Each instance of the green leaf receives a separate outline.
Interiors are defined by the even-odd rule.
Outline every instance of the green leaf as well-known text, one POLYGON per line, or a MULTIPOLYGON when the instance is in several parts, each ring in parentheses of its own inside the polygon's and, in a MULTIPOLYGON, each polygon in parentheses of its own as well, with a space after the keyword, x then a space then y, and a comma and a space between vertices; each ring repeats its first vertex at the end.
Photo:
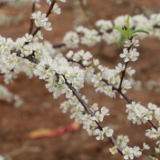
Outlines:
POLYGON ((151 160, 155 159, 154 158, 154 156, 153 158, 150 154, 149 157, 151 160))
POLYGON ((136 34, 135 34, 130 37, 132 38, 136 36, 138 35, 136 34))
POLYGON ((129 20, 130 16, 128 15, 126 22, 128 23, 126 23, 127 25, 127 31, 131 30, 130 29, 130 27, 129 20))
POLYGON ((127 31, 117 27, 112 27, 112 29, 114 29, 127 36, 128 36, 128 32, 127 31))
POLYGON ((134 30, 132 29, 130 29, 131 34, 134 30))
POLYGON ((118 43, 118 47, 120 47, 122 43, 123 43, 126 38, 127 37, 121 37, 118 42, 117 45, 118 43))
POLYGON ((142 29, 138 29, 134 31, 133 30, 132 34, 139 32, 140 32, 148 34, 150 33, 142 29))

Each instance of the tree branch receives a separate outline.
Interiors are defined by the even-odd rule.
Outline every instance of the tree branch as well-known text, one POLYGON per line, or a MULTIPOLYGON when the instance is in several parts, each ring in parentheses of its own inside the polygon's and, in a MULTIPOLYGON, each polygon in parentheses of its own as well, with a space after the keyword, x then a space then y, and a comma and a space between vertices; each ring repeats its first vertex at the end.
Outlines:
MULTIPOLYGON (((72 85, 73 84, 68 83, 66 78, 64 77, 66 76, 63 76, 65 80, 65 82, 69 89, 71 89, 73 93, 76 97, 78 100, 82 105, 86 111, 86 112, 92 116, 95 116, 93 112, 91 110, 87 103, 85 102, 81 96, 77 91, 72 85)), ((108 137, 108 138, 113 145, 114 146, 116 146, 119 153, 123 156, 122 150, 123 150, 118 144, 116 141, 117 140, 113 137, 115 136, 110 136, 112 137, 108 137)), ((103 127, 104 127, 101 122, 97 121, 95 121, 98 127, 101 131, 103 131, 103 127)))

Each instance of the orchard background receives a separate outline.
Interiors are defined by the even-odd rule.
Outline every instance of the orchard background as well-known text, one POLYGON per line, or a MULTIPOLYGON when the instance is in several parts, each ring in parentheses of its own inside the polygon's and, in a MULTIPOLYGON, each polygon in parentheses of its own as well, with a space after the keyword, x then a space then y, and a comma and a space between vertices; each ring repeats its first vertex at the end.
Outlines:
MULTIPOLYGON (((95 137, 89 136, 81 127, 75 132, 68 132, 63 135, 50 138, 33 139, 29 138, 29 135, 32 131, 45 128, 55 130, 61 126, 65 128, 74 121, 69 118, 70 114, 63 114, 59 107, 61 102, 65 101, 65 97, 61 97, 55 100, 45 87, 45 82, 35 77, 29 80, 24 74, 20 74, 12 83, 8 85, 8 89, 13 93, 18 95, 22 98, 24 102, 20 107, 16 107, 4 101, 0 101, 0 154, 6 158, 6 160, 20 160, 24 159, 33 160, 91 160, 102 160, 107 159, 112 160, 123 159, 118 153, 114 156, 109 153, 108 149, 111 145, 108 139, 101 141, 95 140, 95 137)), ((130 139, 130 144, 141 146, 144 141, 148 142, 148 138, 144 136, 146 128, 152 127, 148 124, 139 126, 131 124, 126 118, 125 107, 126 102, 118 96, 116 99, 112 99, 101 93, 94 93, 92 85, 86 84, 81 93, 85 95, 91 104, 95 102, 102 106, 104 105, 110 109, 110 116, 106 118, 107 124, 113 128, 116 132, 116 134, 121 134, 128 135, 130 139)), ((88 4, 90 7, 90 17, 91 21, 95 22, 99 19, 106 19, 113 20, 120 15, 128 14, 133 15, 142 13, 147 16, 153 13, 159 13, 160 5, 160 0, 100 0, 98 1, 88 0, 88 4)), ((160 82, 160 77, 159 73, 160 69, 160 40, 151 38, 146 38, 140 41, 140 47, 138 47, 138 51, 140 54, 138 61, 129 63, 136 71, 134 76, 135 80, 139 80, 144 83, 151 79, 160 82)), ((86 26, 90 25, 83 11, 79 8, 78 14, 76 14, 75 4, 75 0, 69 0, 65 3, 60 3, 59 5, 63 12, 59 15, 52 15, 48 18, 53 25, 53 29, 51 32, 43 31, 44 38, 55 44, 60 44, 66 32, 73 30, 76 24, 86 26)), ((0 34, 5 37, 10 37, 14 40, 28 32, 30 24, 31 5, 27 4, 19 8, 14 8, 11 6, 5 4, 0 7, 0 15, 5 14, 11 16, 23 15, 18 22, 13 21, 9 24, 0 25, 0 34)), ((122 51, 122 47, 118 49, 117 44, 107 45, 104 41, 92 47, 80 46, 79 48, 90 51, 94 56, 100 60, 101 64, 113 68, 120 60, 119 55, 122 51)), ((136 101, 140 101, 144 106, 151 102, 160 106, 160 91, 147 89, 144 85, 140 90, 130 89, 127 93, 128 96, 136 101)), ((41 2, 41 11, 46 11, 48 6, 45 2, 41 2)), ((3 76, 0 76, 0 83, 4 85, 3 76)), ((148 160, 148 158, 142 155, 141 160, 148 160)), ((67 50, 62 53, 67 53, 67 50)))

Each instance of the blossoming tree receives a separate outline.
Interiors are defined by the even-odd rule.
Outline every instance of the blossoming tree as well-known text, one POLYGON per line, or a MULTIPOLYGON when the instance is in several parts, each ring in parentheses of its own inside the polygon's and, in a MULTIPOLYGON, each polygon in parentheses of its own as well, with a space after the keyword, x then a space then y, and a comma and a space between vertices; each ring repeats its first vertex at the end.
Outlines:
POLYGON ((113 154, 118 153, 125 159, 133 159, 142 155, 144 150, 149 149, 149 145, 143 142, 143 147, 135 146, 128 146, 129 139, 128 136, 121 135, 117 136, 114 130, 107 124, 103 122, 105 116, 109 116, 110 112, 108 108, 104 106, 100 107, 97 103, 89 104, 87 99, 88 98, 81 94, 81 90, 84 86, 85 81, 93 84, 96 92, 100 92, 114 99, 118 95, 126 101, 126 112, 128 115, 127 119, 134 124, 141 125, 147 123, 151 123, 151 128, 146 130, 145 136, 151 138, 156 146, 153 155, 147 155, 153 160, 157 160, 160 152, 160 107, 148 101, 148 106, 144 106, 138 102, 130 99, 127 95, 127 90, 132 87, 129 77, 130 77, 136 72, 129 65, 132 61, 136 63, 140 53, 138 52, 139 38, 144 38, 149 35, 149 36, 156 37, 160 31, 160 23, 159 25, 160 14, 153 14, 148 18, 142 15, 138 15, 131 17, 127 15, 117 17, 113 22, 109 20, 98 20, 94 25, 94 29, 90 29, 82 26, 77 27, 75 31, 66 32, 61 44, 55 46, 48 42, 43 41, 42 29, 49 31, 53 30, 51 24, 48 20, 49 14, 60 14, 62 10, 58 7, 60 2, 66 2, 66 0, 45 0, 48 4, 48 9, 46 13, 42 13, 41 11, 35 11, 35 6, 38 5, 39 0, 33 0, 33 12, 31 16, 31 25, 29 31, 24 36, 13 41, 12 38, 7 38, 0 36, 0 74, 4 76, 4 82, 7 84, 11 82, 20 72, 24 72, 29 77, 37 76, 45 81, 47 90, 52 93, 54 98, 57 98, 64 94, 67 100, 61 103, 60 107, 65 114, 69 109, 71 112, 71 118, 80 123, 89 135, 94 135, 97 140, 102 140, 107 137, 113 146, 108 150, 113 154), (124 45, 123 52, 119 54, 123 61, 123 63, 118 63, 113 70, 100 64, 99 60, 94 58, 92 54, 88 51, 80 50, 76 52, 71 51, 73 48, 77 48, 81 44, 91 47, 100 42, 104 40, 107 44, 118 43, 118 46, 124 45), (71 49, 65 56, 59 52, 59 48, 67 49, 71 49))

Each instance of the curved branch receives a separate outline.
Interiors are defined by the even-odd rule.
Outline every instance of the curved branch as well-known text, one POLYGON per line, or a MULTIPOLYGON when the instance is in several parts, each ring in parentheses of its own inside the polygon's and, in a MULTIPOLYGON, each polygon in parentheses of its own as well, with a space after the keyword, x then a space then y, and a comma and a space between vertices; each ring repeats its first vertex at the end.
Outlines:
MULTIPOLYGON (((91 110, 87 103, 85 102, 81 96, 77 91, 72 85, 73 84, 68 83, 65 77, 66 76, 63 76, 65 80, 66 85, 68 86, 71 91, 72 89, 73 94, 75 95, 78 100, 82 105, 86 111, 86 112, 92 116, 94 116, 94 114, 91 110)), ((117 140, 113 137, 115 136, 110 136, 112 137, 108 137, 108 138, 113 145, 114 146, 116 146, 119 153, 123 156, 124 156, 122 150, 123 150, 118 144, 116 141, 117 140)), ((103 127, 104 127, 101 122, 97 121, 95 121, 98 126, 98 128, 102 131, 103 131, 103 127)))

